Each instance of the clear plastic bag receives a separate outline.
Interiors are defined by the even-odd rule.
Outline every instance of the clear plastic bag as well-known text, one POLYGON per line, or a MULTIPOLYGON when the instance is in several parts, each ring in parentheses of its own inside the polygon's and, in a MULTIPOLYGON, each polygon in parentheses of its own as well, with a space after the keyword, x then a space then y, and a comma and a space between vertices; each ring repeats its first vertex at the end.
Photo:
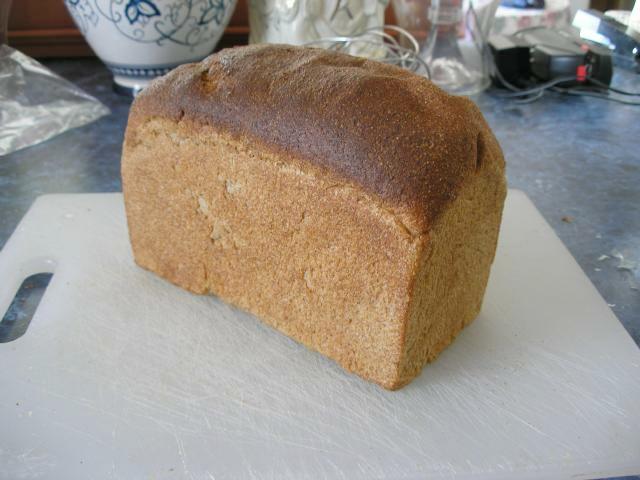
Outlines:
POLYGON ((0 45, 0 156, 39 143, 70 129, 84 125, 110 113, 106 106, 71 83, 58 76, 35 60, 6 45, 0 45))

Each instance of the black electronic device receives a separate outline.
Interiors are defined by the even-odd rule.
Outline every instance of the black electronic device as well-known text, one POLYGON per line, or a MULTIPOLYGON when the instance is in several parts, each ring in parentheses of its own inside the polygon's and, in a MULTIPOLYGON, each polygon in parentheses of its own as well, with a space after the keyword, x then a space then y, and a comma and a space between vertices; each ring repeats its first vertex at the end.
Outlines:
POLYGON ((607 50, 595 45, 585 43, 572 28, 554 29, 546 27, 535 27, 522 30, 510 36, 498 35, 489 38, 489 45, 495 63, 494 82, 497 86, 506 86, 510 84, 519 88, 525 88, 548 82, 553 82, 562 87, 588 84, 591 80, 600 85, 610 85, 613 71, 611 56, 607 50))
POLYGON ((500 83, 499 79, 505 80, 509 83, 521 86, 531 75, 530 66, 530 46, 520 38, 514 36, 498 35, 494 35, 489 38, 489 45, 497 72, 494 72, 494 79, 496 84, 500 83))

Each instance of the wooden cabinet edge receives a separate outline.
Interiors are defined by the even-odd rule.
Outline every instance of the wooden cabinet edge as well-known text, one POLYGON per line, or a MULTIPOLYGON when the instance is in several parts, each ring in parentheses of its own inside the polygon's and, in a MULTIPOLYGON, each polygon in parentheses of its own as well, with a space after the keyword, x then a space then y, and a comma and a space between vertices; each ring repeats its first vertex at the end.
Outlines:
MULTIPOLYGON (((35 58, 80 57, 95 56, 82 35, 76 28, 55 28, 51 29, 8 30, 8 44, 26 54, 35 58)), ((249 26, 228 26, 225 31, 216 49, 224 48, 247 43, 249 30, 249 26)))

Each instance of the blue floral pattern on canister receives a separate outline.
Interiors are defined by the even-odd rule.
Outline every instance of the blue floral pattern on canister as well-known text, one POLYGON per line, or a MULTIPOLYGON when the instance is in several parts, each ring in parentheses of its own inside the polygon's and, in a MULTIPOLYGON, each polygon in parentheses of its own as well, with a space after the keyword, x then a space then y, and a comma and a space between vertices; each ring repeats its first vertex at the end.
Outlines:
POLYGON ((121 34, 130 39, 142 43, 154 43, 161 45, 165 42, 171 42, 182 46, 194 47, 206 42, 219 35, 220 27, 234 5, 234 0, 64 0, 80 30, 85 33, 99 22, 105 21, 113 24, 121 34))
MULTIPOLYGON (((160 12, 157 6, 151 0, 130 0, 125 9, 125 14, 130 24, 134 24, 141 17, 148 19, 155 16, 160 16, 160 12)), ((147 23, 145 21, 140 23, 147 23)))

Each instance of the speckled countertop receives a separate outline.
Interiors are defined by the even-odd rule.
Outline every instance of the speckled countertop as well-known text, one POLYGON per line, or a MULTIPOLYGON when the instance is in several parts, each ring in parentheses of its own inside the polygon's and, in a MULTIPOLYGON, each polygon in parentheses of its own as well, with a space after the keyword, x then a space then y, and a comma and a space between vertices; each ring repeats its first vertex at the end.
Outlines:
MULTIPOLYGON (((640 182, 640 107, 627 106, 595 99, 548 95, 536 103, 522 105, 483 94, 476 99, 504 149, 510 187, 524 190, 554 229, 636 342, 640 345, 640 182)), ((70 131, 46 142, 0 158, 0 247, 4 244, 35 198, 45 193, 64 192, 107 192, 120 190, 120 153, 130 100, 112 93, 110 74, 96 59, 47 61, 46 65, 100 99, 112 110, 112 114, 84 127, 70 131)), ((640 76, 620 71, 614 81, 621 88, 640 91, 640 76)))

